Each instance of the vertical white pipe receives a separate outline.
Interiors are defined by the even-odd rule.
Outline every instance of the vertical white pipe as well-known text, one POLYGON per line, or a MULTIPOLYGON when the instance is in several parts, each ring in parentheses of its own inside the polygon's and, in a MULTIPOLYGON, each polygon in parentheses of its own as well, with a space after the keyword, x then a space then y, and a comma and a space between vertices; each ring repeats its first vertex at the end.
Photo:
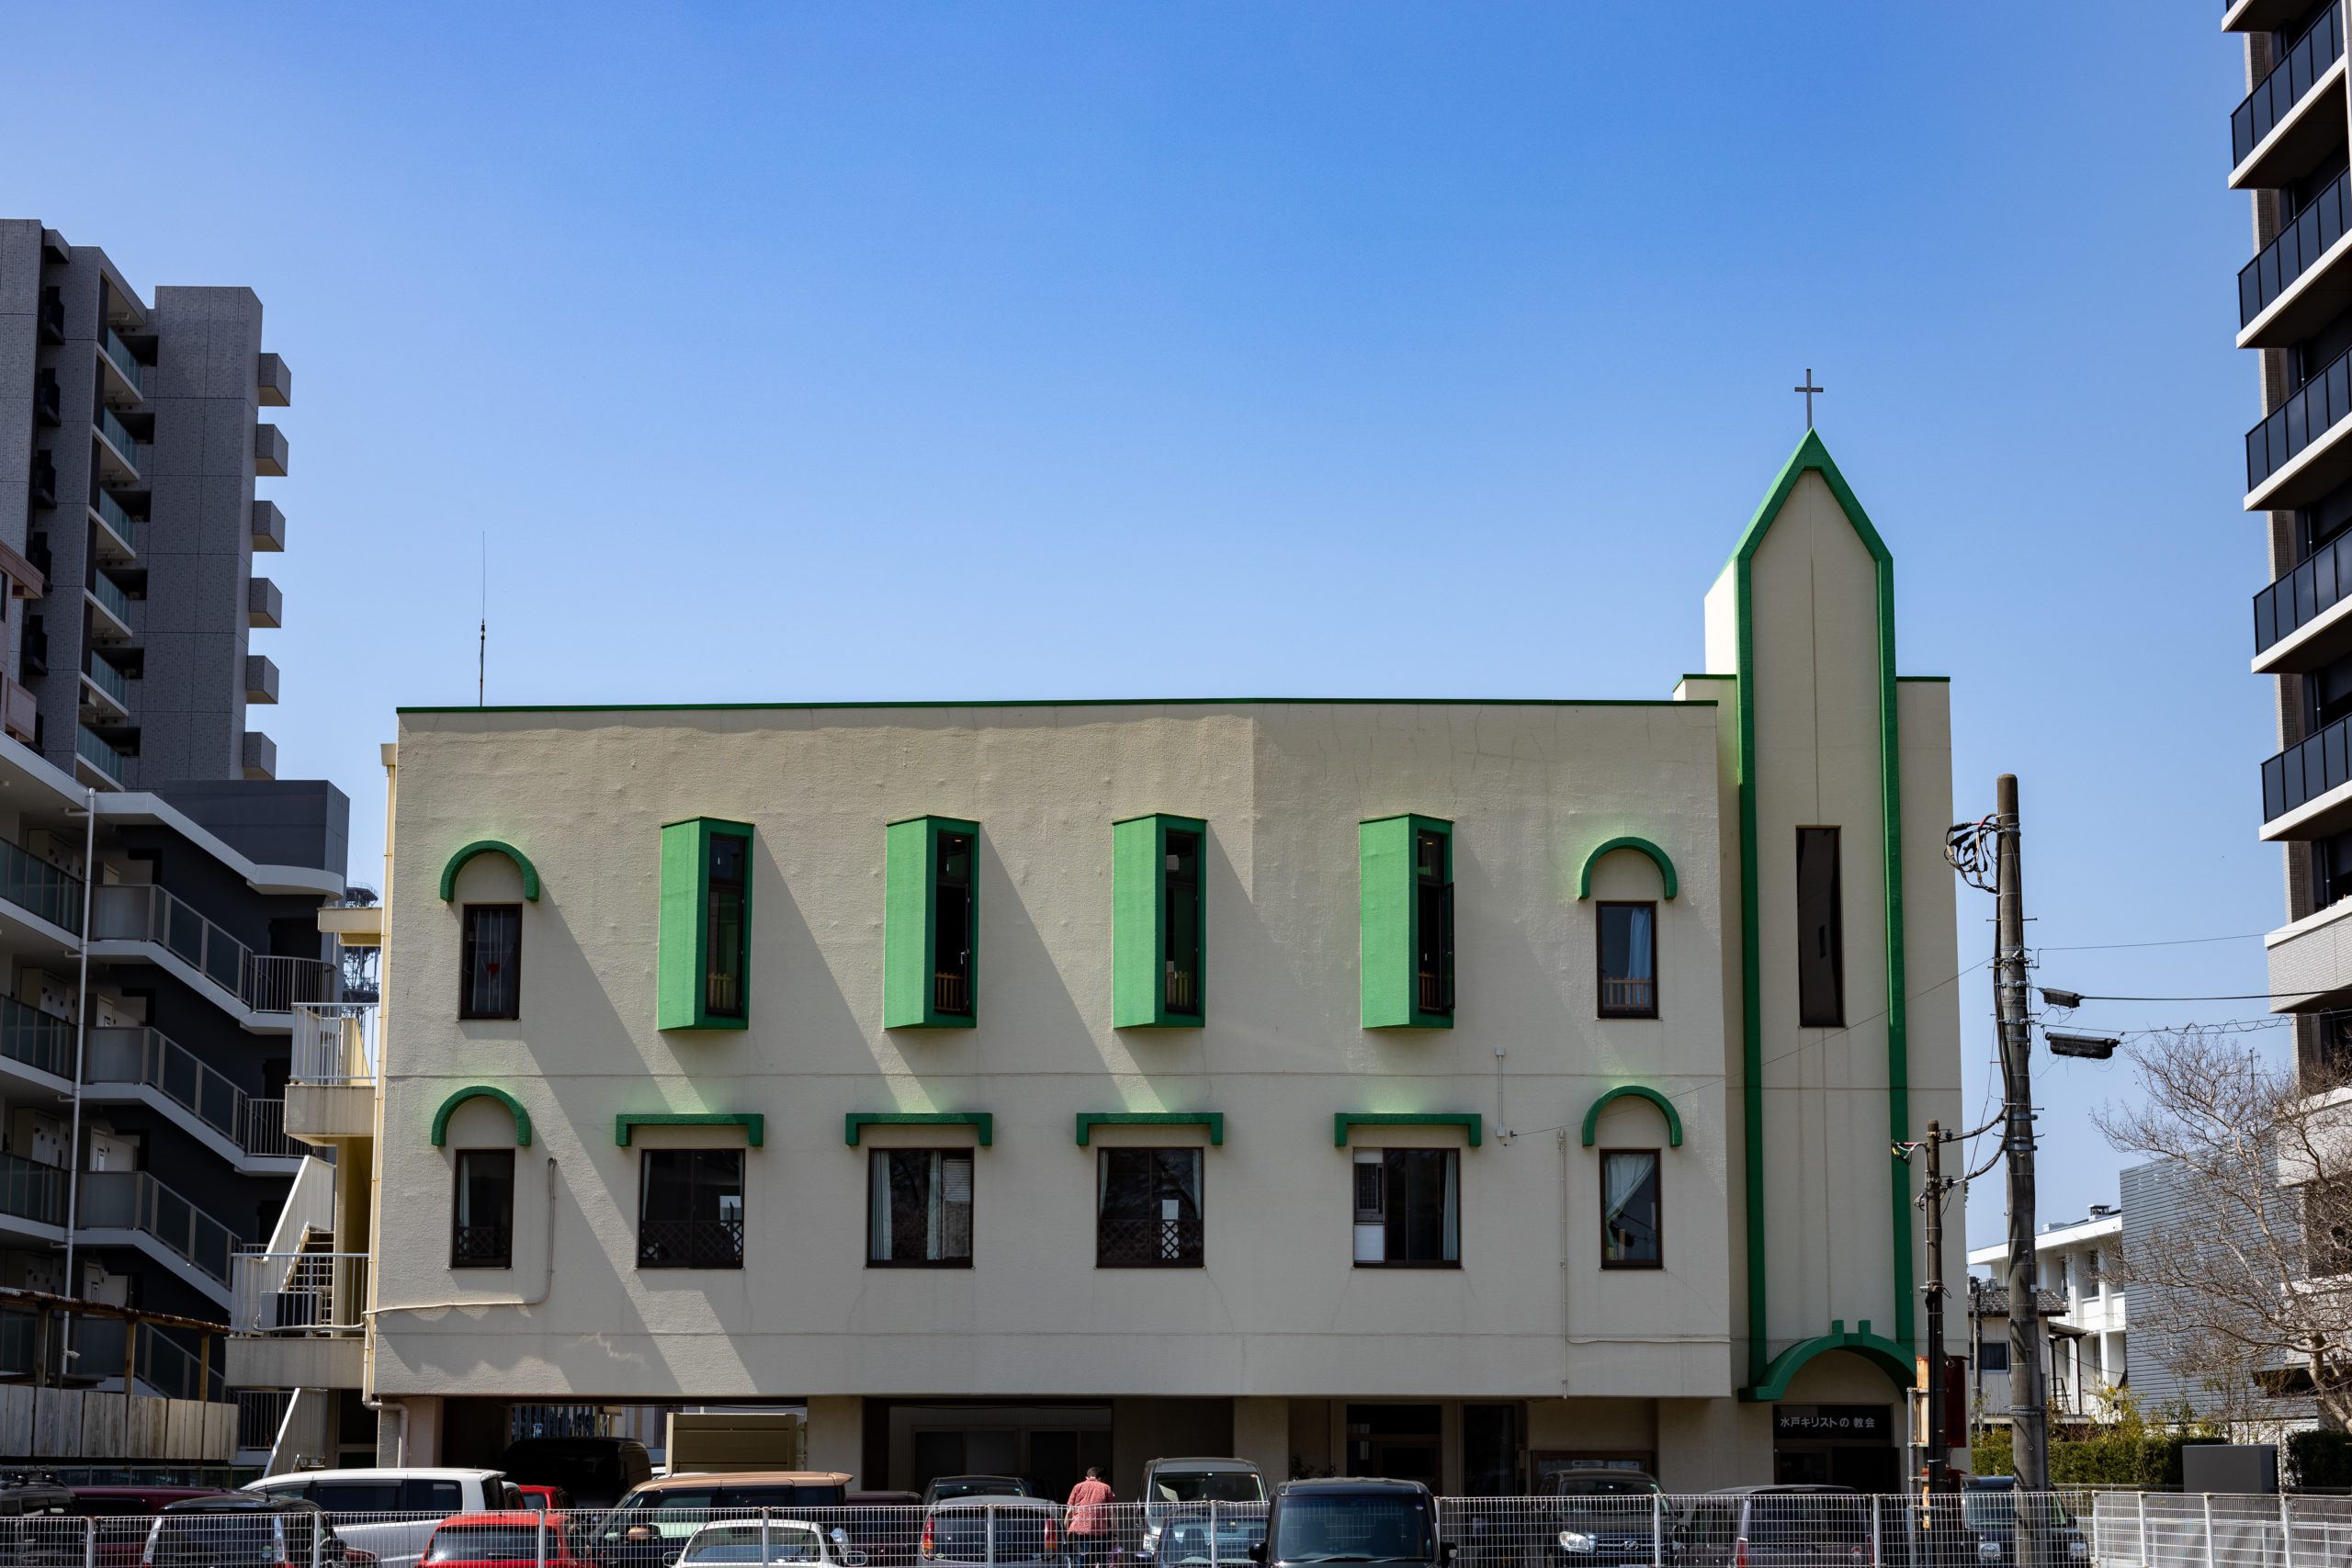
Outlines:
MULTIPOLYGON (((88 1004, 89 946, 96 883, 95 847, 95 789, 85 786, 85 849, 83 865, 85 897, 79 942, 79 974, 75 1039, 76 1043, 68 1155, 68 1192, 65 1216, 64 1296, 79 1299, 79 1289, 74 1276, 78 1214, 79 1136, 81 1128, 88 1004)), ((61 1371, 74 1357, 74 1319, 66 1315, 61 1371)), ((195 1397, 201 1400, 209 1393, 208 1380, 200 1374, 195 1397)), ((130 1368, 123 1369, 126 1390, 130 1384, 130 1368)))

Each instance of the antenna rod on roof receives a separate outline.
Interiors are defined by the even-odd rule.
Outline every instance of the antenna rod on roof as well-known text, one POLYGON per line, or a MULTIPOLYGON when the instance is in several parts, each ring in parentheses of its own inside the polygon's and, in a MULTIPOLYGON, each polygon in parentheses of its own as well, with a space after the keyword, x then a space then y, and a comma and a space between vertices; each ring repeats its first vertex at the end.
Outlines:
POLYGON ((478 682, 477 707, 484 705, 484 694, 486 679, 486 606, 487 599, 486 528, 481 535, 481 619, 478 630, 478 682))

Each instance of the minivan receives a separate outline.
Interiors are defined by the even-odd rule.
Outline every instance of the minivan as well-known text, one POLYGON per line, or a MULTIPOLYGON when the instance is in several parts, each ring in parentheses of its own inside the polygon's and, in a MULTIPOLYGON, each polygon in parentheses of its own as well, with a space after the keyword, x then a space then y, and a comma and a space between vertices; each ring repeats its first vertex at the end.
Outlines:
POLYGON ((1429 1489, 1418 1482, 1361 1478, 1331 1478, 1284 1482, 1274 1490, 1267 1516, 1266 1538, 1249 1548, 1250 1560, 1259 1563, 1305 1565, 1351 1560, 1440 1567, 1453 1561, 1454 1547, 1439 1540, 1435 1502, 1429 1489))

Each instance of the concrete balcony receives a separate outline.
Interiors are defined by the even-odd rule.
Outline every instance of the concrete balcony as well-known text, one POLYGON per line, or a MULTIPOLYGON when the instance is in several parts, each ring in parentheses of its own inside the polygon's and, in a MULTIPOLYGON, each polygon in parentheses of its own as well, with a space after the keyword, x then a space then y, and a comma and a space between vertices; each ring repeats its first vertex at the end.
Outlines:
POLYGON ((2352 175, 2339 175, 2239 273, 2241 323, 2236 344, 2242 348, 2285 346, 2308 337, 2342 311, 2352 292, 2352 246, 2345 243, 2346 230, 2352 227, 2352 175))
POLYGON ((99 343, 100 386, 102 397, 108 405, 127 409, 135 408, 146 399, 150 370, 138 360, 130 348, 112 327, 107 327, 99 343))
POLYGON ((265 351, 256 357, 256 400, 261 406, 282 407, 290 406, 290 371, 280 355, 265 351))
POLYGON ((2227 0, 2222 29, 2226 32, 2274 31, 2291 24, 2308 8, 2307 0, 2227 0))
POLYGON ((110 493, 101 491, 90 511, 97 556, 102 562, 116 565, 127 565, 134 561, 144 534, 144 523, 131 516, 124 506, 110 493))
POLYGON ((2352 899, 2346 899, 2265 935, 2265 941, 2272 1012, 2297 1012, 2326 1010, 2343 1007, 2352 996, 2352 899))
POLYGON ((2232 189, 2280 187, 2346 141, 2344 35, 2341 6, 2330 6, 2310 28, 2290 45, 2278 64, 2232 115, 2233 169, 2229 182, 2232 189))
POLYGON ((0 674, 0 728, 10 738, 28 745, 33 744, 39 705, 34 693, 13 679, 0 674))
POLYGON ((282 553, 286 547, 286 522, 282 511, 272 502, 257 499, 253 504, 251 525, 251 541, 253 550, 257 553, 282 553))
POLYGON ((316 1390, 356 1389, 363 1386, 365 1338, 356 1334, 340 1336, 232 1336, 226 1344, 226 1382, 235 1388, 316 1390))
POLYGON ((248 581, 247 611, 249 628, 279 628, 282 625, 283 594, 270 579, 256 576, 248 581))
POLYGON ((247 655, 245 662, 245 696, 248 704, 275 704, 278 701, 279 686, 279 672, 273 661, 264 655, 247 655))
POLYGON ((263 477, 284 477, 288 471, 288 446, 286 437, 277 426, 265 423, 255 424, 253 454, 255 475, 263 477))
POLYGON ((243 776, 248 779, 272 779, 276 777, 277 750, 273 739, 262 732, 248 729, 242 739, 241 758, 243 776))
POLYGON ((333 1145, 374 1137, 377 1057, 376 1049, 377 1008, 373 1003, 313 1004, 297 1010, 287 1096, 287 1132, 307 1143, 333 1145))
POLYGON ((141 470, 151 459, 152 446, 141 441, 110 408, 100 408, 93 425, 99 438, 95 447, 100 457, 100 468, 103 478, 125 488, 137 488, 141 484, 141 470))

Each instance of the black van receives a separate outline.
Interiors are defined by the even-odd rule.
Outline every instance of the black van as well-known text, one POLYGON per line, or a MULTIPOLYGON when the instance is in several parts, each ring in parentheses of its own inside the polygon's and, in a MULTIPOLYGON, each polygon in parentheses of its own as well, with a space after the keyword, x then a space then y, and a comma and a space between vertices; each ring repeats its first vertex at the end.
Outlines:
POLYGON ((576 1508, 607 1509, 636 1486, 652 1478, 652 1467, 647 1448, 636 1439, 613 1437, 535 1437, 514 1440, 506 1450, 498 1466, 508 1481, 520 1484, 543 1484, 567 1489, 576 1508))
POLYGON ((1250 1545, 1250 1560, 1271 1565, 1327 1563, 1335 1560, 1439 1567, 1453 1562, 1455 1547, 1439 1540, 1436 1504, 1428 1488, 1419 1483, 1381 1479, 1333 1478, 1286 1482, 1275 1487, 1269 1506, 1264 1540, 1250 1545))

